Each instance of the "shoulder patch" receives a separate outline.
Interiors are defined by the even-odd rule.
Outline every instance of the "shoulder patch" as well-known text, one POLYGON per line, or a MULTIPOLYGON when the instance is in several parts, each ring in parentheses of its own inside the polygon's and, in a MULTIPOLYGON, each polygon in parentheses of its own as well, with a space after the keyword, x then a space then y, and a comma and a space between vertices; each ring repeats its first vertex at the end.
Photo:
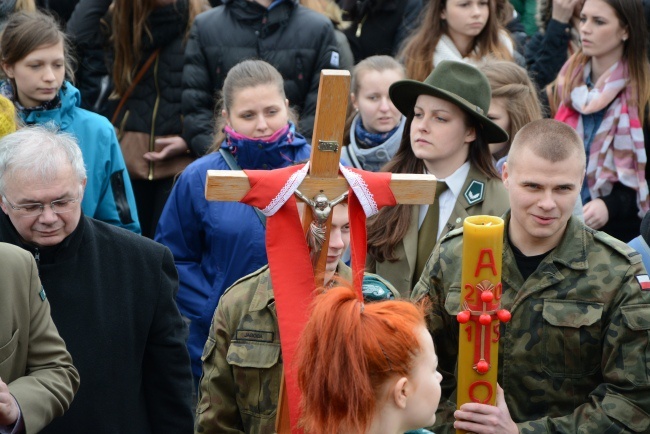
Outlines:
POLYGON ((484 197, 485 185, 482 181, 473 180, 472 181, 465 191, 464 196, 467 201, 469 205, 473 205, 483 200, 484 197))
POLYGON ((631 264, 637 264, 642 262, 642 256, 631 247, 619 240, 603 232, 599 231, 594 231, 594 238, 610 247, 613 250, 626 259, 631 264))
POLYGON ((639 275, 635 276, 638 283, 643 291, 650 291, 650 277, 646 274, 642 275, 639 275))
POLYGON ((41 288, 39 292, 39 296, 43 302, 44 301, 46 300, 46 294, 43 286, 41 284, 41 288))
POLYGON ((362 291, 365 302, 382 300, 395 299, 395 294, 397 293, 389 282, 375 274, 369 273, 364 273, 364 276, 362 286, 362 291))
POLYGON ((338 68, 340 67, 339 57, 339 53, 335 51, 334 50, 331 54, 330 63, 331 66, 338 68))

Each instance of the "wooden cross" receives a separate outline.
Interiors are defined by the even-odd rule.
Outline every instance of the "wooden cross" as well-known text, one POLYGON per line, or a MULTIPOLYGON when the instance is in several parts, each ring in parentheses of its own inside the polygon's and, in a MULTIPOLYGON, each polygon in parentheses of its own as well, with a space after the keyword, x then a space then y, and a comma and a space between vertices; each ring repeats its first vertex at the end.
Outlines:
MULTIPOLYGON (((322 70, 320 80, 309 172, 299 187, 300 192, 309 199, 323 193, 330 201, 349 190, 349 186, 345 178, 339 175, 339 166, 341 147, 344 133, 350 81, 349 71, 322 70)), ((401 204, 430 204, 434 202, 436 179, 431 175, 403 174, 391 174, 390 188, 397 202, 401 204)), ((205 194, 207 200, 230 201, 240 201, 248 192, 251 187, 247 175, 242 171, 218 170, 210 170, 207 174, 205 194)), ((287 396, 281 388, 276 424, 277 432, 281 434, 291 433, 287 396)), ((317 279, 322 277, 325 270, 332 213, 330 213, 327 223, 326 235, 314 273, 317 279)), ((312 219, 312 212, 305 212, 303 219, 303 231, 307 231, 312 219)), ((323 281, 314 283, 316 288, 323 285, 323 281)))

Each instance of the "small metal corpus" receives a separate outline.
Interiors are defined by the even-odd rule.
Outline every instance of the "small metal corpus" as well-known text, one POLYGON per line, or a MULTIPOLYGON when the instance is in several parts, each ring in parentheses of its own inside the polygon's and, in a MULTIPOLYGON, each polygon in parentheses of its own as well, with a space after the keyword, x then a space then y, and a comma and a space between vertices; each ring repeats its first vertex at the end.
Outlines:
POLYGON ((336 152, 338 151, 339 145, 337 141, 329 141, 319 140, 318 147, 319 151, 328 152, 336 152))

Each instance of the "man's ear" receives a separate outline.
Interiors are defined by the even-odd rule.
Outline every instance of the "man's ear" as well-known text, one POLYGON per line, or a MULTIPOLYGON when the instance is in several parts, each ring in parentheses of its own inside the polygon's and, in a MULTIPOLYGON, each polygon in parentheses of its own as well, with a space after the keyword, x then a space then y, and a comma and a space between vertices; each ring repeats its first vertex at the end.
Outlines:
POLYGON ((393 386, 391 394, 393 398, 394 402, 397 407, 401 409, 405 409, 407 404, 408 398, 410 394, 409 387, 410 386, 409 381, 406 377, 401 377, 393 386))
POLYGON ((85 194, 85 189, 87 185, 87 178, 84 178, 82 182, 81 183, 82 190, 81 195, 80 202, 82 201, 85 194))
POLYGON ((5 214, 8 215, 8 210, 5 203, 3 202, 5 201, 0 198, 0 207, 5 214))
POLYGON ((502 169, 502 180, 505 187, 508 188, 509 186, 509 178, 508 163, 506 162, 504 162, 502 169))

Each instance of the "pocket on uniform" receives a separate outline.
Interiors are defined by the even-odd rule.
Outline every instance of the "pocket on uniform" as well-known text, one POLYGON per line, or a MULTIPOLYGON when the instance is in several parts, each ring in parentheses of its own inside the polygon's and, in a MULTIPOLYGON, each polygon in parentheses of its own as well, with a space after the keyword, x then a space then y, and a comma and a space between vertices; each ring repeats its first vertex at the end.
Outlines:
POLYGON ((237 386, 236 399, 240 412, 255 417, 264 417, 275 416, 277 408, 282 367, 280 360, 281 348, 279 343, 270 343, 247 341, 233 341, 229 347, 226 360, 233 370, 233 376, 237 386))
POLYGON ((601 321, 603 310, 603 303, 597 303, 572 300, 544 300, 543 313, 544 320, 542 341, 543 349, 542 368, 548 374, 555 377, 578 378, 595 373, 600 367, 601 343, 601 321))
POLYGON ((460 310, 460 306, 461 290, 459 286, 451 286, 445 300, 445 307, 444 305, 446 311, 449 315, 454 317, 458 314, 460 310))
POLYGON ((646 386, 650 384, 650 380, 648 372, 650 371, 650 314, 650 305, 646 304, 639 305, 623 306, 621 308, 624 326, 628 328, 633 337, 624 341, 622 348, 625 375, 628 380, 637 386, 646 386))
POLYGON ((0 367, 6 362, 12 359, 18 345, 19 337, 18 339, 19 333, 19 328, 13 332, 11 339, 7 342, 3 344, 0 344, 0 367))

